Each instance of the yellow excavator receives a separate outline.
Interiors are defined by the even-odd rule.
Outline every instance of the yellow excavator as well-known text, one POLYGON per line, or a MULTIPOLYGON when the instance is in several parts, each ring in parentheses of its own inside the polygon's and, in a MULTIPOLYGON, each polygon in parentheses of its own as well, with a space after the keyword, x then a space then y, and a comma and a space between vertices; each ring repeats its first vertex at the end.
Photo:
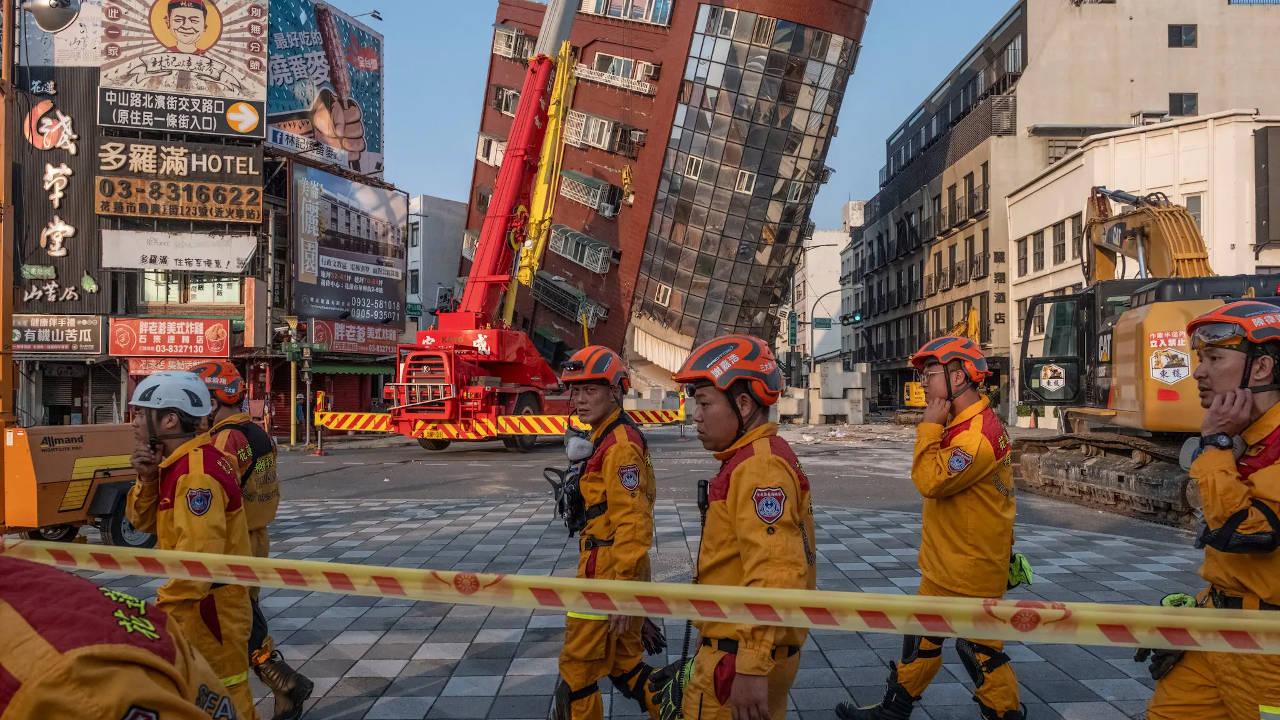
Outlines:
POLYGON ((1245 297, 1276 296, 1278 277, 1262 275, 1214 276, 1195 217, 1159 192, 1142 196, 1096 187, 1091 190, 1084 233, 1089 245, 1081 263, 1088 286, 1077 294, 1038 297, 1029 302, 1020 349, 1019 400, 1023 405, 1059 407, 1059 435, 1045 438, 1019 438, 1017 478, 1026 489, 1169 524, 1190 524, 1196 504, 1194 485, 1180 466, 1179 450, 1188 437, 1198 436, 1202 415, 1196 384, 1191 377, 1196 361, 1185 330, 1188 321, 1216 306, 1245 297), (1120 212, 1112 212, 1112 201, 1121 204, 1120 212))

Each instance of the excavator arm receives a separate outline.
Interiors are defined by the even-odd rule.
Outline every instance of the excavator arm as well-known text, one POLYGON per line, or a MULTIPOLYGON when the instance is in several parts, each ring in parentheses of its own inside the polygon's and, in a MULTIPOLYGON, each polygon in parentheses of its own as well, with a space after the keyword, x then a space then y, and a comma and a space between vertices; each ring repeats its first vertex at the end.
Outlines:
POLYGON ((1172 204, 1162 192, 1141 196, 1094 186, 1088 201, 1088 212, 1084 232, 1092 248, 1085 272, 1089 285, 1117 278, 1117 268, 1128 259, 1136 262, 1138 277, 1177 278, 1213 276, 1205 244, 1194 217, 1182 206, 1172 204), (1114 215, 1110 207, 1113 200, 1127 206, 1123 212, 1114 215))

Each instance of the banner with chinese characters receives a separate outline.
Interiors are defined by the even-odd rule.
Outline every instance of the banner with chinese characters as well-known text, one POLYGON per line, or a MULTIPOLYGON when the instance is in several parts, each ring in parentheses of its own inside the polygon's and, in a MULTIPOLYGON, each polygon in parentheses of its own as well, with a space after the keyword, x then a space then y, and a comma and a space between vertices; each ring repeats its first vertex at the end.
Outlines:
POLYGON ((347 312, 349 320, 400 325, 404 323, 407 198, 403 193, 347 180, 315 168, 295 164, 292 226, 296 243, 296 280, 293 294, 295 315, 319 319, 337 319, 347 312))
POLYGON ((399 336, 399 327, 390 325, 370 325, 340 321, 317 320, 312 322, 312 336, 313 342, 326 345, 329 352, 380 355, 395 355, 399 336))
POLYGON ((209 360, 209 358, 164 358, 132 357, 127 360, 128 373, 132 376, 144 377, 160 371, 187 371, 196 365, 209 360))
POLYGON ((110 318, 109 351, 110 356, 135 357, 230 357, 230 321, 225 319, 141 318, 110 318))
POLYGON ((98 118, 101 125, 170 132, 186 132, 263 138, 267 66, 268 4, 266 0, 98 0, 101 5, 101 80, 98 118))
POLYGON ((102 317, 95 315, 48 315, 14 314, 12 326, 12 350, 18 354, 55 353, 98 355, 102 354, 102 317))
POLYGON ((229 235, 218 234, 111 230, 105 228, 102 232, 102 267, 115 269, 168 270, 184 270, 241 275, 244 271, 257 248, 258 236, 249 234, 229 235))
POLYGON ((97 80, 97 68, 17 67, 17 85, 32 94, 25 94, 15 122, 9 124, 9 140, 14 149, 14 165, 24 171, 14 174, 14 232, 17 284, 16 311, 37 314, 108 314, 111 310, 110 274, 100 272, 100 246, 97 238, 98 220, 93 207, 93 179, 96 142, 93 112, 97 80))
POLYGON ((312 139, 339 152, 331 156, 309 155, 314 158, 337 162, 365 175, 382 169, 384 153, 383 108, 383 36, 330 5, 316 0, 270 0, 271 29, 269 54, 268 123, 294 136, 312 139))
POLYGON ((96 154, 95 207, 97 214, 225 222, 260 223, 262 218, 262 150, 260 146, 246 147, 134 139, 103 138, 96 154))

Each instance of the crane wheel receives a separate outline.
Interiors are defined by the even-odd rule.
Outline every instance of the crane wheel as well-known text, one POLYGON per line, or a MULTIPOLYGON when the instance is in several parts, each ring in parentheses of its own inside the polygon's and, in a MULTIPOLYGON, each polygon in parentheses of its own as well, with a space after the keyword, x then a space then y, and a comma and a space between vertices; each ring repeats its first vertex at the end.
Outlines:
MULTIPOLYGON (((507 436, 502 439, 505 448, 509 451, 519 453, 528 453, 535 449, 538 436, 530 435, 507 436)), ((515 415, 535 415, 540 413, 539 403, 535 395, 527 393, 520 396, 517 400, 514 411, 515 415)))
POLYGON ((418 443, 422 448, 431 451, 440 451, 444 450, 450 446, 450 440, 419 438, 418 443))
POLYGON ((32 540, 56 542, 71 542, 76 538, 79 533, 80 527, 76 525, 60 524, 62 525, 53 525, 23 532, 24 536, 32 540))

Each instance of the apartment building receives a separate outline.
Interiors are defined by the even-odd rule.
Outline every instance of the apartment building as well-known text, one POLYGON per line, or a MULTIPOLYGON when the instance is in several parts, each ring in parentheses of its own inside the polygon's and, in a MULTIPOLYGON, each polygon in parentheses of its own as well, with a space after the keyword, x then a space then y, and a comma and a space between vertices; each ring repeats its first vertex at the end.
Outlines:
MULTIPOLYGON (((1003 412, 1009 410, 1011 281, 1016 261, 1004 200, 1009 193, 1072 152, 1086 136, 1231 108, 1280 106, 1271 79, 1280 68, 1280 55, 1267 50, 1280 27, 1280 4, 1236 1, 1164 0, 1072 1, 1026 0, 1018 2, 887 139, 879 192, 869 204, 863 240, 866 245, 864 326, 868 343, 854 358, 871 364, 878 403, 901 404, 904 384, 912 375, 906 359, 926 338, 947 332, 975 307, 980 315, 980 342, 990 358, 1003 412), (1090 52, 1079 51, 1086 37, 1090 52)), ((1070 225, 1042 239, 1040 253, 1066 251, 1070 225)), ((1028 252, 1034 265, 1037 250, 1033 237, 1028 252)))
POLYGON ((410 198, 409 215, 408 261, 406 321, 411 331, 423 330, 435 326, 433 311, 440 307, 446 307, 459 294, 457 273, 467 208, 465 203, 427 195, 417 195, 410 198))
POLYGON ((851 370, 857 346, 861 339, 861 318, 859 314, 864 303, 862 298, 863 288, 860 269, 863 265, 862 229, 865 218, 866 201, 848 201, 842 210, 842 228, 849 240, 840 251, 840 266, 841 308, 840 315, 841 357, 844 370, 851 370))
MULTIPOLYGON (((774 333, 790 267, 813 228, 808 218, 814 194, 832 172, 823 164, 847 78, 855 65, 868 0, 741 0, 714 3, 689 0, 583 0, 571 33, 579 62, 551 243, 531 293, 517 304, 517 324, 532 333, 541 350, 555 360, 580 345, 584 321, 593 341, 629 351, 635 368, 655 367, 655 378, 678 366, 694 342, 728 329, 774 333)), ((514 112, 527 58, 545 6, 526 0, 499 1, 463 256, 472 255, 514 112)))

